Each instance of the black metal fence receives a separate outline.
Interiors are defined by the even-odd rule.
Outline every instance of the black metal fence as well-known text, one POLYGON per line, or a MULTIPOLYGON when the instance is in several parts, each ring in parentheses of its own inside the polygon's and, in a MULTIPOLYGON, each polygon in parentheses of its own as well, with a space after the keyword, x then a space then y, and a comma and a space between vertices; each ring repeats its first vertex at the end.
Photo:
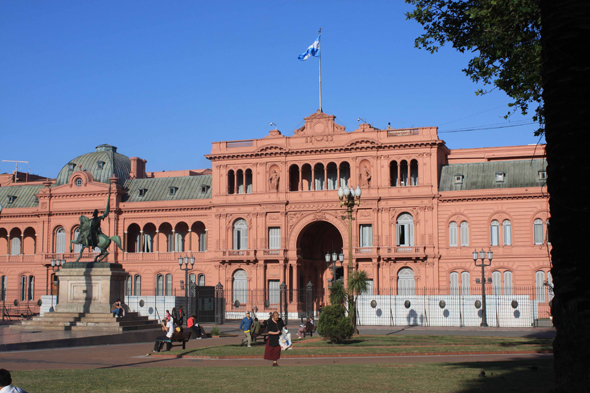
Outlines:
POLYGON ((28 291, 14 290, 3 289, 0 293, 0 303, 2 319, 3 321, 7 321, 27 319, 39 314, 40 305, 38 299, 30 298, 32 297, 28 291))

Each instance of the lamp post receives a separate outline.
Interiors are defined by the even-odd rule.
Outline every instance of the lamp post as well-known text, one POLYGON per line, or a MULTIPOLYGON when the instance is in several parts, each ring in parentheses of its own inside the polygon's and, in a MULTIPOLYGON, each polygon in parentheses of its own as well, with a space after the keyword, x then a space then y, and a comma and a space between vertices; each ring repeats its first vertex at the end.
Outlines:
POLYGON ((180 269, 185 272, 185 287, 184 285, 185 293, 185 306, 187 315, 193 311, 189 310, 188 301, 188 289, 189 285, 188 280, 188 272, 193 270, 194 266, 195 258, 186 256, 184 258, 179 256, 178 260, 180 269), (183 265, 183 260, 184 262, 184 268, 183 265), (190 268, 188 267, 190 263, 190 268))
MULTIPOLYGON (((58 271, 62 268, 66 261, 63 259, 52 259, 51 262, 51 267, 53 272, 58 271)), ((59 278, 58 278, 54 281, 57 282, 56 288, 57 292, 57 298, 59 295, 59 278)), ((51 302, 51 306, 52 310, 54 308, 53 301, 53 294, 51 294, 52 304, 51 302)), ((52 279, 52 283, 53 285, 53 281, 52 279)))
POLYGON ((335 283, 336 279, 335 277, 336 273, 337 265, 337 261, 341 261, 340 262, 341 267, 343 265, 344 255, 341 251, 340 254, 336 254, 336 252, 331 253, 333 254, 327 253, 326 252, 325 258, 328 268, 332 270, 332 278, 330 287, 335 283))
MULTIPOLYGON (((341 186, 338 191, 338 195, 340 202, 340 206, 346 206, 347 210, 348 228, 348 277, 350 277, 352 273, 353 268, 352 257, 352 224, 353 216, 352 218, 353 207, 356 205, 360 205, 360 200, 362 192, 359 185, 355 190, 351 186, 350 190, 345 184, 344 188, 341 186)), ((349 283, 345 282, 346 287, 348 288, 348 284, 349 283)))
POLYGON ((480 267, 481 265, 482 271, 482 318, 481 327, 488 327, 487 321, 486 308, 485 280, 485 266, 491 266, 493 255, 493 253, 490 249, 487 253, 488 264, 485 260, 486 256, 486 252, 483 249, 478 253, 475 249, 472 254, 475 266, 480 267), (481 259, 481 264, 477 264, 478 258, 481 259))

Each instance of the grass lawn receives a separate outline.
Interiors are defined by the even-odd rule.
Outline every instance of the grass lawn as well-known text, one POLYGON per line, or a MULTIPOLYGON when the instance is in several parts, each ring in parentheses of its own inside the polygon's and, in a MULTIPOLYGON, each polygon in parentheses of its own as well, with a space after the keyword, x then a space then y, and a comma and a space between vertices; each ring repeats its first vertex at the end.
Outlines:
MULTIPOLYGON (((470 352, 497 352, 552 351, 552 339, 509 337, 426 336, 372 336, 356 336, 342 344, 333 344, 323 340, 311 339, 296 340, 294 344, 294 349, 283 353, 282 358, 291 355, 307 355, 368 354, 435 353, 470 352)), ((174 350, 168 354, 188 356, 262 356, 264 351, 264 343, 258 342, 249 348, 236 345, 214 346, 194 349, 174 350)))
POLYGON ((513 392, 546 392, 554 383, 551 359, 503 362, 483 362, 447 364, 391 364, 272 367, 247 367, 127 368, 121 369, 20 371, 12 373, 16 385, 30 392, 78 392, 239 392, 244 391, 267 392, 311 392, 364 390, 374 392, 425 392, 429 393, 464 392, 508 393, 513 392), (487 377, 479 376, 483 369, 487 377))

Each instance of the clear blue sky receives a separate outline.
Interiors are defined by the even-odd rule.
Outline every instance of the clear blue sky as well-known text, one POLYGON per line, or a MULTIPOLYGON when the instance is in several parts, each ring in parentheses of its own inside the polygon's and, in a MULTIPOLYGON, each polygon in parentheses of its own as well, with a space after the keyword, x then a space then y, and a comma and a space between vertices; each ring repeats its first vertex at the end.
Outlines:
MULTIPOLYGON (((414 40, 422 31, 422 27, 404 16, 410 7, 400 0, 381 1, 35 1, 0 1, 0 159, 30 161, 20 169, 53 178, 70 159, 93 150, 96 145, 107 143, 117 146, 121 154, 146 158, 149 171, 209 168, 211 163, 203 157, 211 151, 211 142, 265 137, 274 121, 284 135, 291 136, 318 107, 318 62, 316 57, 303 62, 296 59, 317 37, 318 28, 322 28, 323 111, 337 116, 337 122, 351 131, 357 128, 359 116, 377 128, 394 127, 439 126, 439 135, 451 149, 537 143, 533 125, 468 132, 448 132, 467 128, 531 123, 530 118, 517 114, 504 121, 510 99, 498 90, 479 98, 474 93, 478 86, 461 72, 469 58, 448 47, 433 55, 414 47, 414 40)), ((0 163, 0 172, 14 171, 14 164, 0 163)))

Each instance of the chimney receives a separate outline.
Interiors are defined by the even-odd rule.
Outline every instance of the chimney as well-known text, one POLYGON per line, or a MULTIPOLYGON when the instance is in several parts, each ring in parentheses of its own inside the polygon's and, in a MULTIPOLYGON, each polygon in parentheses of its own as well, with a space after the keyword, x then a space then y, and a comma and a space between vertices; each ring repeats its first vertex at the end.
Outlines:
POLYGON ((145 178, 146 176, 145 170, 147 161, 138 157, 131 157, 130 159, 131 165, 130 174, 130 178, 134 178, 141 179, 145 178))

